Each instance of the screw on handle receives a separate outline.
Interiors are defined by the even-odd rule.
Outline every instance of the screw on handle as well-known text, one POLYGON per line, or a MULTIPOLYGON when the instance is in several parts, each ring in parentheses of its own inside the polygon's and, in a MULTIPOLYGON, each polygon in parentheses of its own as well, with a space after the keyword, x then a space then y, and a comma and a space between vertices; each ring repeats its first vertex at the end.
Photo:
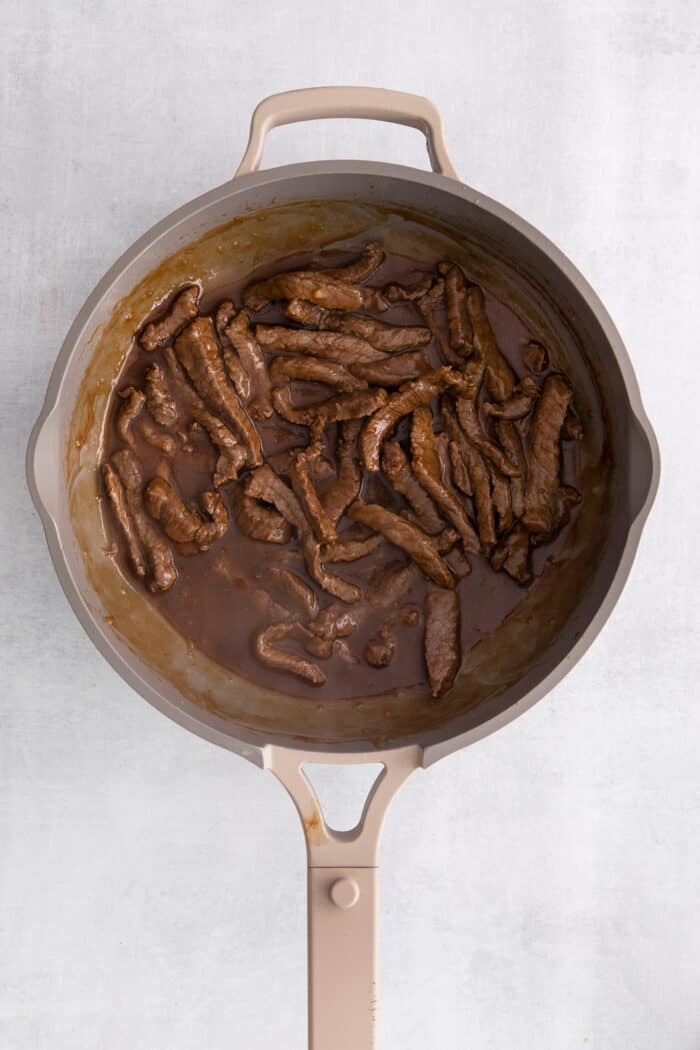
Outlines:
POLYGON ((281 93, 270 96, 260 102, 253 113, 248 144, 236 174, 238 176, 256 171, 259 167, 262 157, 265 137, 273 128, 297 122, 326 118, 365 118, 399 124, 416 128, 425 134, 427 149, 433 171, 456 179, 457 175, 449 158, 445 144, 440 113, 431 101, 421 96, 379 88, 357 87, 317 87, 281 93))

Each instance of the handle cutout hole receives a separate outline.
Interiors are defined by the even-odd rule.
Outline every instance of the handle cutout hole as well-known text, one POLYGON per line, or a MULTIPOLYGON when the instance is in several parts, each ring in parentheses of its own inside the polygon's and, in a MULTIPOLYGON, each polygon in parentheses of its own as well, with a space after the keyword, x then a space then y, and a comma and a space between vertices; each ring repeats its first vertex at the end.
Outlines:
POLYGON ((385 766, 380 763, 354 764, 343 765, 323 763, 304 763, 301 767, 303 773, 316 795, 326 824, 330 830, 337 832, 347 832, 354 831, 360 823, 366 802, 372 789, 385 770, 385 766))

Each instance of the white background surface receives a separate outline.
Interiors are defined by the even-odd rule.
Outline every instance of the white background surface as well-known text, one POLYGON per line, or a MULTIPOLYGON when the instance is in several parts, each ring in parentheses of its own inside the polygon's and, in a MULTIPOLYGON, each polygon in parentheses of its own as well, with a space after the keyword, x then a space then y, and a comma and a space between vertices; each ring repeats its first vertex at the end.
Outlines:
MULTIPOLYGON (((3 2, 1 33, 0 365, 2 730, 0 788, 1 1050, 261 1050, 305 1047, 304 849, 291 805, 272 777, 170 724, 124 685, 86 640, 59 589, 23 481, 23 450, 62 337, 94 282, 136 236, 179 204, 228 178, 243 152, 250 113, 261 96, 291 87, 340 82, 383 85, 427 94, 442 108, 452 161, 465 180, 519 212, 557 242, 600 292, 628 346, 663 454, 663 483, 629 584, 611 621, 582 662, 548 699, 498 735, 412 778, 390 812, 383 847, 381 1049, 696 1050, 700 1047, 700 829, 698 583, 700 526, 698 288, 700 268, 700 15, 694 0, 630 2, 345 2, 217 0, 110 4, 97 1, 3 2)), ((424 164, 422 139, 409 130, 349 122, 280 130, 270 142, 266 163, 345 156, 424 164)))

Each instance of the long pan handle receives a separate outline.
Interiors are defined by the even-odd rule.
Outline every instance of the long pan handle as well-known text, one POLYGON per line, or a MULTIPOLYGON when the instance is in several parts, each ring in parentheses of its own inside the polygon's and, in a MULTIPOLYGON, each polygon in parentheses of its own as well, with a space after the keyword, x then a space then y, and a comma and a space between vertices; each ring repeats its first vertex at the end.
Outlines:
POLYGON ((419 130, 425 135, 427 150, 433 171, 456 179, 457 175, 448 155, 439 111, 431 101, 421 96, 386 89, 354 86, 309 88, 271 95, 260 102, 253 113, 248 144, 236 174, 240 176, 257 170, 261 162, 265 138, 269 131, 276 127, 292 123, 325 118, 364 118, 410 126, 419 130))
POLYGON ((421 765, 422 749, 415 747, 362 755, 336 755, 297 751, 271 746, 265 749, 265 763, 288 791, 298 811, 305 832, 308 861, 309 1050, 374 1050, 378 994, 377 965, 378 846, 382 824, 389 804, 404 780, 421 765), (325 764, 380 763, 384 766, 369 795, 359 825, 350 832, 336 832, 327 825, 315 791, 304 773, 304 765, 320 761, 325 764))

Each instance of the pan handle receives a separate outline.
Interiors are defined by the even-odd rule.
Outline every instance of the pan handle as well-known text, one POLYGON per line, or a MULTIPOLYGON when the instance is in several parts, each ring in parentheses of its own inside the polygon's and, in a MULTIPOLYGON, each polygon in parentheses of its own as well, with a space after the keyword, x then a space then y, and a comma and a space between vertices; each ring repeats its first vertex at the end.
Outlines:
POLYGON ((376 932, 378 893, 377 851, 381 829, 388 806, 404 780, 422 764, 422 748, 414 747, 360 755, 304 752, 269 745, 265 750, 265 765, 285 787, 299 813, 306 837, 308 864, 308 1004, 309 1050, 374 1050, 377 1004, 376 932), (317 796, 303 769, 305 762, 331 764, 381 763, 384 767, 369 793, 359 825, 351 831, 337 832, 327 825, 317 796))
POLYGON ((237 171, 237 176, 257 171, 261 162, 265 137, 273 128, 287 124, 324 118, 365 118, 409 126, 424 132, 432 170, 457 180, 457 175, 448 155, 444 139, 441 116, 435 105, 429 100, 421 96, 379 88, 351 86, 347 87, 316 87, 280 93, 267 97, 258 104, 252 116, 248 145, 237 171))

